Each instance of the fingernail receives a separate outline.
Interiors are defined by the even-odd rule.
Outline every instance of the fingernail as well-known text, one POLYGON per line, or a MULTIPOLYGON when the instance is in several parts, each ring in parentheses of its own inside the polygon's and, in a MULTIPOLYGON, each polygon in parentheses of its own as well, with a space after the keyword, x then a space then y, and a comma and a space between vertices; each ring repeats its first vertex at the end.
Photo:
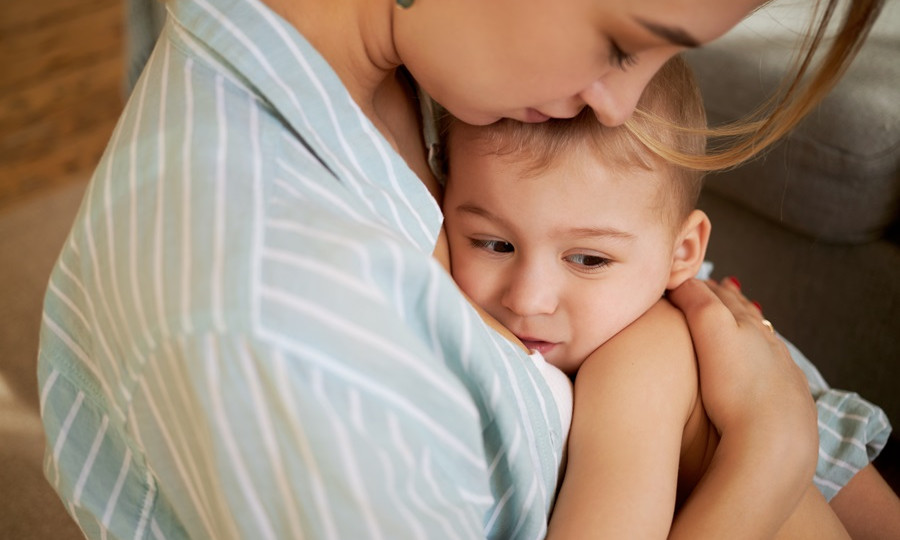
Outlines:
POLYGON ((752 301, 752 303, 762 314, 763 310, 762 307, 759 302, 756 301, 752 301))
POLYGON ((739 280, 735 277, 733 276, 729 276, 728 278, 740 291, 741 287, 741 284, 739 280))

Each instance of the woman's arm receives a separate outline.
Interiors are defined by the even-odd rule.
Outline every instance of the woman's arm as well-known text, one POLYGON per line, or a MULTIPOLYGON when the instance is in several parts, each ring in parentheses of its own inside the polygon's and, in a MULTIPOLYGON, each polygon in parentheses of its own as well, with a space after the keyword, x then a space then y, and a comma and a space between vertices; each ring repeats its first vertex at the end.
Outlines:
POLYGON ((721 436, 720 444, 708 470, 674 521, 672 537, 696 538, 699 530, 706 537, 771 537, 782 527, 808 489, 816 464, 818 441, 816 413, 805 379, 780 340, 762 326, 758 310, 742 297, 735 286, 689 280, 669 295, 673 303, 683 311, 690 326, 700 374, 702 398, 708 414, 721 436))
POLYGON ((664 538, 669 532, 674 510, 683 432, 688 418, 695 407, 698 395, 697 372, 690 335, 681 313, 662 299, 644 315, 593 353, 580 368, 575 383, 575 405, 569 441, 567 470, 549 527, 548 538, 664 538))

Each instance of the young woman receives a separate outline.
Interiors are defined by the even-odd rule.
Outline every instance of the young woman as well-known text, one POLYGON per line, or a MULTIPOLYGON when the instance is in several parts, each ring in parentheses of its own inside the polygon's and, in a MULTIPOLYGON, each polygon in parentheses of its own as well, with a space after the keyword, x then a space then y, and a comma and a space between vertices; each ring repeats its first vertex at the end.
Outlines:
MULTIPOLYGON (((432 256, 440 230, 439 191, 427 165, 416 89, 405 73, 459 118, 476 125, 507 117, 528 122, 573 115, 587 105, 609 126, 627 120, 645 84, 672 54, 720 36, 761 3, 757 0, 525 1, 349 0, 172 0, 168 21, 96 172, 47 288, 39 367, 42 412, 48 438, 46 474, 87 537, 283 537, 532 537, 544 535, 557 481, 563 441, 555 405, 526 353, 483 324, 432 256)), ((801 373, 734 292, 690 282, 671 295, 688 317, 698 354, 705 404, 722 438, 715 461, 687 503, 694 509, 678 526, 689 537, 752 537, 776 528, 810 482, 816 451, 815 411, 801 373), (764 480, 756 471, 774 455, 780 456, 764 480)), ((747 145, 716 159, 721 163, 744 158, 790 127, 838 77, 878 10, 878 0, 859 0, 811 86, 792 91, 747 145)))

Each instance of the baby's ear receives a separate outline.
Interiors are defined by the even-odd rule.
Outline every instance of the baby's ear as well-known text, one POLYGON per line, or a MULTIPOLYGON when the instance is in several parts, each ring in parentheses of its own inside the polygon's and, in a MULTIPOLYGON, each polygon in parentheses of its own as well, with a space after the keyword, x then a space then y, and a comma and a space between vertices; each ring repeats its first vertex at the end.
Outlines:
POLYGON ((709 238, 711 231, 711 222, 705 213, 699 210, 693 210, 685 220, 679 233, 675 238, 672 264, 667 289, 673 289, 697 274, 704 260, 709 238))

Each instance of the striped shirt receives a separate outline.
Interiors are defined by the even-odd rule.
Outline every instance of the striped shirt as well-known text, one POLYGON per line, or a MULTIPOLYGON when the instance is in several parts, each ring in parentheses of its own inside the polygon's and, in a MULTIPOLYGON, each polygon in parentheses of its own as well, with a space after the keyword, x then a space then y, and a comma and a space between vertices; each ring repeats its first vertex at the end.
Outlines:
MULTIPOLYGON (((484 325, 430 255, 442 217, 423 185, 356 106, 332 70, 301 35, 256 0, 185 0, 169 3, 170 18, 97 169, 51 277, 45 301, 38 370, 42 416, 47 436, 45 474, 82 530, 90 538, 542 538, 554 496, 564 439, 555 402, 535 363, 484 325)), ((823 452, 835 462, 860 468, 859 439, 845 425, 872 426, 871 420, 835 402, 829 426, 853 453, 823 452)), ((844 478, 826 474, 823 480, 840 486, 844 478)))
POLYGON ((356 106, 329 66, 296 31, 255 0, 200 0, 170 5, 171 17, 113 135, 50 280, 43 321, 40 363, 42 413, 48 437, 46 475, 88 537, 235 538, 406 538, 542 537, 554 495, 563 440, 556 403, 533 361, 484 325, 431 254, 442 219, 438 206, 417 177, 356 106))

